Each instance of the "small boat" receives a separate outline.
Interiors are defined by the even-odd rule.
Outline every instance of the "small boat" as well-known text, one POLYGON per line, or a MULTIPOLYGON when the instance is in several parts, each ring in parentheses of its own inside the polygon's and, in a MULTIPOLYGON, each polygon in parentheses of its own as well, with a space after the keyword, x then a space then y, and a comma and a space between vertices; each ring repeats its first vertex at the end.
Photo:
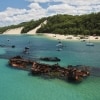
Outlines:
POLYGON ((62 44, 60 40, 56 46, 62 46, 62 44))
POLYGON ((85 44, 87 45, 85 46, 93 46, 95 45, 91 42, 89 42, 85 44))
POLYGON ((90 37, 89 40, 86 44, 86 46, 94 46, 94 43, 90 42, 90 37))
POLYGON ((57 47, 57 51, 61 51, 63 49, 63 45, 60 40, 56 46, 57 47))
POLYGON ((12 45, 12 48, 15 48, 15 45, 12 45))
POLYGON ((61 51, 62 49, 63 48, 60 48, 56 49, 56 51, 61 51))
POLYGON ((55 46, 59 47, 63 47, 62 43, 60 43, 55 46))
POLYGON ((25 47, 25 49, 29 49, 29 47, 25 47))
POLYGON ((80 42, 85 42, 87 40, 83 40, 80 42))
POLYGON ((28 52, 29 48, 30 47, 25 47, 23 53, 25 54, 29 54, 29 50, 28 52))

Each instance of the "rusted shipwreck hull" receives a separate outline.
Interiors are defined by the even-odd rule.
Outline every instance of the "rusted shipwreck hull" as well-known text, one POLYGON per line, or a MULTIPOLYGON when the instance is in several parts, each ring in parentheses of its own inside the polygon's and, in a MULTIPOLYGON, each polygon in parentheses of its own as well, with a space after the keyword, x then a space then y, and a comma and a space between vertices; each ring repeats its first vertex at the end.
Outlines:
POLYGON ((80 66, 76 67, 78 66, 72 66, 62 67, 58 64, 56 64, 52 65, 39 63, 35 61, 26 60, 22 58, 20 56, 14 57, 9 60, 9 63, 12 67, 25 70, 30 70, 32 74, 33 75, 37 75, 42 76, 42 75, 46 76, 44 75, 55 78, 65 79, 69 81, 80 82, 85 78, 83 77, 86 77, 90 75, 90 72, 87 67, 83 66, 79 67, 80 66))
POLYGON ((17 56, 15 57, 14 57, 9 60, 9 65, 13 67, 14 68, 25 70, 30 70, 32 66, 33 63, 34 62, 26 59, 21 58, 23 57, 17 56))

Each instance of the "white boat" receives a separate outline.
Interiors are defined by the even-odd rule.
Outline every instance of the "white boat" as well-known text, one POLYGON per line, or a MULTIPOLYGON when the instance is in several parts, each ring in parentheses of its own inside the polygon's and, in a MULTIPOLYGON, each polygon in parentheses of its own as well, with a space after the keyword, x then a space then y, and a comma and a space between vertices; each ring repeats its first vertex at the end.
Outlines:
POLYGON ((60 42, 56 45, 57 49, 55 50, 60 51, 63 49, 63 44, 59 41, 60 42))
POLYGON ((60 43, 55 46, 59 47, 62 47, 63 46, 62 43, 60 43))
POLYGON ((56 46, 60 48, 64 47, 63 46, 63 44, 61 42, 60 40, 56 46))
POLYGON ((60 48, 56 49, 56 51, 61 51, 62 49, 63 48, 60 48))
POLYGON ((86 46, 94 46, 94 43, 90 42, 90 37, 89 40, 86 44, 86 46))
POLYGON ((86 46, 94 46, 94 43, 90 42, 88 42, 87 44, 86 42, 86 46))

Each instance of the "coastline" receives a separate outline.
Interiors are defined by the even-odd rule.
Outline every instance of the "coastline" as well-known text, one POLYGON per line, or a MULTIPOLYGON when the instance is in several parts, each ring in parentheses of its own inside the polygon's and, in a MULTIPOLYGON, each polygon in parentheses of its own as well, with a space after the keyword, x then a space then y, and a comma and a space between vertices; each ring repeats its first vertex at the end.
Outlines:
MULTIPOLYGON (((78 36, 70 35, 64 35, 49 33, 40 33, 47 37, 52 39, 56 39, 57 41, 57 39, 59 40, 70 41, 68 40, 73 41, 100 41, 100 36, 90 36, 76 35, 78 36)), ((24 27, 20 27, 18 28, 10 29, 4 32, 3 35, 21 35, 21 31, 23 28, 24 27)), ((36 30, 42 25, 40 25, 34 29, 30 30, 27 34, 26 32, 26 35, 36 35, 39 33, 36 33, 36 30)))
POLYGON ((47 37, 48 37, 52 39, 57 39, 55 40, 59 39, 58 40, 70 41, 68 40, 73 41, 100 41, 100 36, 87 36, 87 37, 80 35, 76 36, 72 35, 66 35, 54 34, 48 33, 46 34, 47 33, 43 34, 47 37))

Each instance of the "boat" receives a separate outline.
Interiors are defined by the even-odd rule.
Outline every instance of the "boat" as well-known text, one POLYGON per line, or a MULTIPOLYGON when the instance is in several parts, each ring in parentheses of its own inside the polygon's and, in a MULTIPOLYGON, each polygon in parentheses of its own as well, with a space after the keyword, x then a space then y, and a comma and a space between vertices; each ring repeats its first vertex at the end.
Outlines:
POLYGON ((87 46, 93 46, 95 45, 91 42, 87 42, 86 45, 87 46))
POLYGON ((29 48, 30 47, 25 47, 23 53, 28 54, 29 54, 29 50, 28 52, 29 48))
POLYGON ((63 49, 63 44, 61 42, 60 40, 56 46, 58 48, 55 50, 60 51, 63 49))
POLYGON ((60 48, 56 49, 56 51, 61 51, 62 49, 63 48, 60 48))
POLYGON ((63 47, 62 43, 59 43, 55 46, 59 47, 63 47))
POLYGON ((86 44, 86 46, 94 46, 94 43, 90 42, 90 38, 89 40, 86 44))
POLYGON ((80 42, 85 42, 87 40, 83 40, 80 42))

